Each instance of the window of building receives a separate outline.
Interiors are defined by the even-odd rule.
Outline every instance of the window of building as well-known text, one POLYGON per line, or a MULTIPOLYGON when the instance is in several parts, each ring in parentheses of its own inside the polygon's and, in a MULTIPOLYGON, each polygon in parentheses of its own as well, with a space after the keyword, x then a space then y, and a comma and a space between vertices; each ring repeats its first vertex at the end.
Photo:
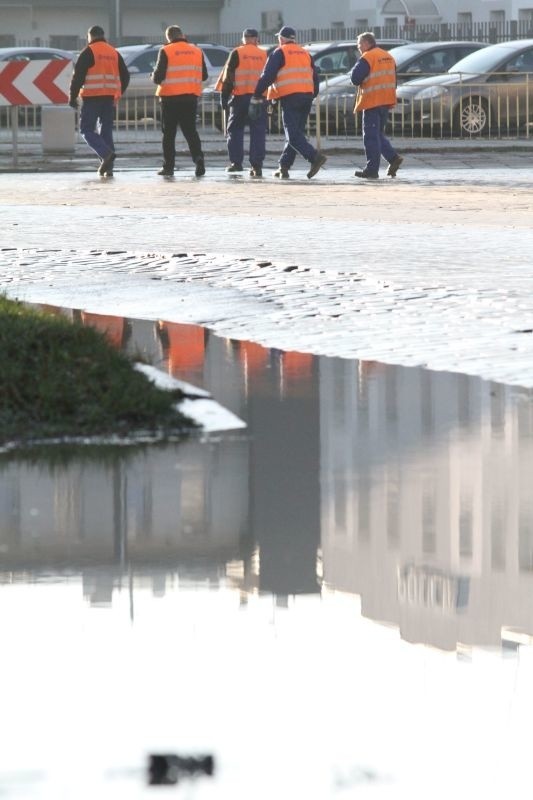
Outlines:
POLYGON ((459 12, 457 15, 457 22, 459 25, 472 26, 472 12, 459 12))
POLYGON ((518 9, 518 20, 528 22, 533 24, 533 8, 518 9))
POLYGON ((500 24, 505 22, 505 10, 490 10, 490 22, 500 24))
POLYGON ((369 23, 368 18, 356 18, 355 21, 355 27, 357 30, 361 30, 366 31, 369 27, 369 23))
POLYGON ((77 50, 79 47, 79 37, 76 35, 69 35, 63 34, 55 35, 51 34, 49 38, 49 46, 52 47, 67 50, 77 50))

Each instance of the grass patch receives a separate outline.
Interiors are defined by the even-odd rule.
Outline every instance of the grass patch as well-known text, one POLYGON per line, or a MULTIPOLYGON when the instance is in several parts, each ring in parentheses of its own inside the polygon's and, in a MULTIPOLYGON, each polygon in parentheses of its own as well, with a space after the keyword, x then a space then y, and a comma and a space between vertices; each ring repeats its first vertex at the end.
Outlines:
POLYGON ((142 430, 166 435, 189 431, 195 424, 173 407, 183 395, 179 391, 171 392, 158 389, 142 374, 136 371, 128 358, 111 347, 101 333, 92 328, 34 309, 0 295, 0 443, 62 437, 86 437, 108 435, 126 436, 142 430))

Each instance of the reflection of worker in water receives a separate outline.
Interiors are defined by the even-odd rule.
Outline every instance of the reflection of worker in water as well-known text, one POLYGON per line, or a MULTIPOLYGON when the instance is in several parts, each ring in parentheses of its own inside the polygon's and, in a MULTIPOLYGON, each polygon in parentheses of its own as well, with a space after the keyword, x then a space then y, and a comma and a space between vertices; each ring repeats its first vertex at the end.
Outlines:
POLYGON ((97 24, 88 30, 88 45, 81 52, 75 64, 69 92, 70 96, 69 105, 77 110, 79 94, 83 100, 80 116, 80 132, 87 143, 100 159, 98 174, 103 177, 111 177, 113 173, 113 165, 115 158, 113 135, 114 106, 129 85, 130 75, 123 59, 119 52, 106 42, 103 29, 97 24))
POLYGON ((205 341, 206 333, 205 329, 197 325, 185 324, 163 321, 158 322, 158 333, 163 349, 163 354, 168 363, 168 373, 176 377, 185 378, 187 373, 196 374, 203 369, 205 358, 205 341))
POLYGON ((103 333, 109 343, 118 349, 120 349, 125 346, 129 332, 129 328, 124 317, 120 317, 109 315, 97 314, 84 311, 81 311, 80 316, 83 324, 95 328, 103 333))

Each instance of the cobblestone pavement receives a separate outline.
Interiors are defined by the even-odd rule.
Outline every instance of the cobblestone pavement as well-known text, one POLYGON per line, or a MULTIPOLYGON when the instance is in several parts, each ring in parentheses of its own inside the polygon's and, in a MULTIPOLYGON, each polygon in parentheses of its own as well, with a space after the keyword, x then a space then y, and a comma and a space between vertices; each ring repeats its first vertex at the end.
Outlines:
POLYGON ((276 181, 270 174, 262 181, 224 175, 224 159, 212 156, 205 179, 196 180, 185 158, 174 180, 157 179, 154 160, 134 166, 127 158, 111 182, 87 172, 2 175, 0 285, 10 296, 141 318, 160 318, 204 324, 222 335, 255 340, 268 346, 462 372, 529 387, 533 386, 533 301, 531 294, 533 175, 520 152, 448 154, 413 153, 397 179, 360 184, 351 175, 360 158, 346 153, 331 155, 326 168, 312 181, 305 180, 305 162, 297 163, 290 181, 276 181))

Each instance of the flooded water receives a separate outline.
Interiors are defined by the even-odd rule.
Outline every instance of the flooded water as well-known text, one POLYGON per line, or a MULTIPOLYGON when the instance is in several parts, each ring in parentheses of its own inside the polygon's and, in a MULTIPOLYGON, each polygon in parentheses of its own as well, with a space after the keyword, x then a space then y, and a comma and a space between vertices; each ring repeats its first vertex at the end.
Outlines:
POLYGON ((147 786, 145 764, 150 753, 215 756, 215 777, 181 781, 165 795, 190 798, 324 798, 381 797, 475 797, 527 788, 530 714, 533 710, 533 392, 461 375, 270 350, 250 342, 219 338, 198 326, 72 313, 107 332, 116 345, 203 389, 247 422, 247 430, 174 444, 105 452, 67 450, 6 457, 0 462, 0 615, 3 635, 0 797, 153 797, 163 790, 147 786))

